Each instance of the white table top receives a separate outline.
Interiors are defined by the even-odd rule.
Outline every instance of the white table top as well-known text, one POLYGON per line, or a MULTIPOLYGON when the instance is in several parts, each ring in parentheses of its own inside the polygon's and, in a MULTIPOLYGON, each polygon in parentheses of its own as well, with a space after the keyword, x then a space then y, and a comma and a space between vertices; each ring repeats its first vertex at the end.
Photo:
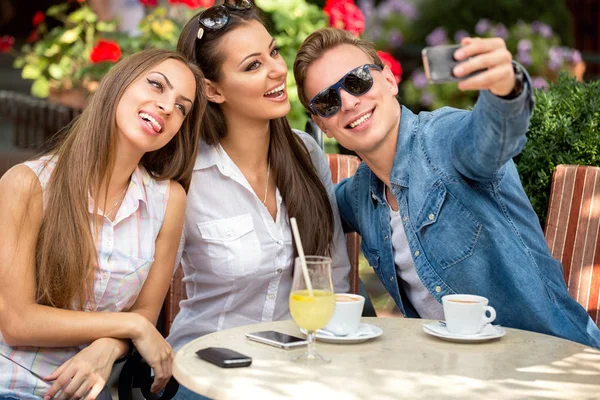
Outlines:
POLYGON ((214 399, 261 399, 296 399, 300 400, 323 399, 374 400, 403 399, 471 399, 475 398, 512 399, 600 399, 600 351, 566 340, 522 330, 508 329, 504 337, 484 343, 451 343, 429 335, 421 329, 426 320, 398 318, 363 318, 363 322, 379 326, 385 331, 382 336, 360 344, 335 344, 317 343, 317 351, 332 358, 331 364, 315 367, 302 367, 288 360, 305 350, 305 346, 294 350, 286 350, 247 340, 244 333, 271 329, 302 336, 292 320, 251 325, 217 332, 192 341, 178 351, 174 360, 173 374, 181 384, 194 391, 214 399), (223 369, 201 360, 194 352, 208 346, 227 347, 253 358, 252 366, 243 368, 223 369))

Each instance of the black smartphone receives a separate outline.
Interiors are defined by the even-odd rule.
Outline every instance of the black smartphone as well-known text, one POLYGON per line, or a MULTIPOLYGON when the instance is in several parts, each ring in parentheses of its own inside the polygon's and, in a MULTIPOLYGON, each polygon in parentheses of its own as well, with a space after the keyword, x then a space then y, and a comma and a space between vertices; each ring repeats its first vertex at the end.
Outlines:
POLYGON ((255 341, 266 344, 285 349, 289 349, 295 347, 306 345, 307 343, 306 339, 283 333, 275 331, 262 331, 258 332, 248 333, 245 336, 249 339, 255 341))
POLYGON ((426 47, 422 50, 422 57, 425 74, 429 83, 439 83, 454 82, 469 78, 482 72, 483 70, 476 71, 458 79, 452 72, 454 67, 465 60, 461 61, 460 62, 454 59, 454 52, 462 46, 459 45, 441 45, 426 47))
POLYGON ((233 368, 250 366, 252 362, 251 358, 236 351, 230 349, 218 347, 208 347, 197 351, 196 354, 202 359, 222 368, 233 368))

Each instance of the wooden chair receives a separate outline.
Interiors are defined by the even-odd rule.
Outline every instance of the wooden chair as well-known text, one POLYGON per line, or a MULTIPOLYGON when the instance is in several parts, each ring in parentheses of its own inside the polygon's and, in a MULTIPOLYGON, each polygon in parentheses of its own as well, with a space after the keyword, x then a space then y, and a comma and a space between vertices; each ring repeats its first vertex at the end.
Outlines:
POLYGON ((548 245, 554 258, 562 262, 564 269, 564 276, 570 295, 584 307, 595 322, 600 328, 600 168, 596 167, 571 165, 558 165, 555 169, 552 180, 550 199, 545 234, 548 245))
MULTIPOLYGON (((175 273, 172 279, 171 285, 166 297, 163 307, 162 330, 163 334, 167 336, 173 321, 179 311, 179 302, 187 298, 186 293, 185 285, 182 281, 184 274, 181 265, 175 273)), ((327 154, 331 172, 332 180, 334 184, 345 178, 353 175, 361 162, 356 156, 333 154, 327 154)), ((346 234, 346 240, 348 253, 351 265, 350 279, 350 289, 352 293, 358 293, 359 278, 358 274, 359 256, 359 235, 355 233, 346 234)))

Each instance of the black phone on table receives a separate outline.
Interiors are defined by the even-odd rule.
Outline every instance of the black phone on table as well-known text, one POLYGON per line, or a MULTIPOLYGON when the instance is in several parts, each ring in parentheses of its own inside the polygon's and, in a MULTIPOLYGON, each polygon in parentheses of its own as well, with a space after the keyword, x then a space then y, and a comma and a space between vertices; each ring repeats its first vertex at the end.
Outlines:
POLYGON ((300 346, 306 345, 307 343, 306 339, 287 334, 281 332, 273 331, 262 331, 258 332, 247 333, 246 337, 251 340, 266 344, 285 349, 288 349, 300 346))
POLYGON ((197 351, 196 354, 202 359, 222 368, 233 368, 250 366, 252 362, 251 358, 234 350, 218 347, 208 347, 197 351))
POLYGON ((425 47, 422 51, 422 57, 425 74, 429 83, 438 83, 455 82, 469 78, 482 72, 485 70, 479 70, 458 79, 453 73, 453 68, 460 63, 467 60, 458 61, 454 59, 454 52, 462 46, 458 45, 440 45, 425 47))

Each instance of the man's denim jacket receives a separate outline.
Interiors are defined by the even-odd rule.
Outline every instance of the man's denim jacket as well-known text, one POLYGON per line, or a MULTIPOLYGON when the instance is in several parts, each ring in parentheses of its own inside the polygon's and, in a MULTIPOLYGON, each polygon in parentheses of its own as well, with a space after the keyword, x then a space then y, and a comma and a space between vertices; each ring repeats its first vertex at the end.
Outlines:
MULTIPOLYGON (((487 91, 481 93, 473 112, 445 107, 432 112, 423 112, 417 115, 402 106, 397 149, 390 177, 391 190, 396 198, 416 270, 423 284, 438 302, 446 294, 465 293, 486 296, 497 311, 496 324, 559 336, 600 349, 600 331, 582 307, 568 295, 561 264, 552 258, 537 217, 524 191, 513 160, 525 145, 529 118, 533 107, 530 85, 524 91, 516 99, 506 100, 495 96, 487 91)), ((390 215, 384 196, 384 184, 373 174, 365 163, 361 163, 355 175, 336 186, 336 193, 339 209, 347 230, 357 231, 362 237, 361 250, 405 316, 419 317, 398 283, 391 240, 390 215)))

